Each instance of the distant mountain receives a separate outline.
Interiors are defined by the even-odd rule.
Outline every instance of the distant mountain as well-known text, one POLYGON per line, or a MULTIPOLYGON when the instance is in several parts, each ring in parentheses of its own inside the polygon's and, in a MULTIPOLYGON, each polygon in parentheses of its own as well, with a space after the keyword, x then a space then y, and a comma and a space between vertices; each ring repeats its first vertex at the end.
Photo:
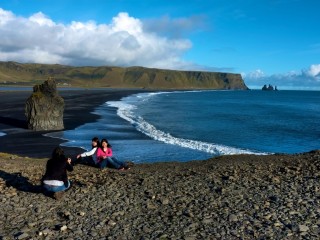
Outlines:
POLYGON ((233 89, 246 90, 248 89, 243 80, 240 74, 225 73, 217 72, 187 71, 168 70, 139 67, 127 67, 129 68, 105 66, 97 67, 77 67, 60 65, 40 64, 24 64, 13 62, 0 62, 0 85, 33 85, 41 83, 49 77, 54 77, 57 83, 62 86, 83 87, 91 88, 96 87, 125 88, 169 89, 233 89))

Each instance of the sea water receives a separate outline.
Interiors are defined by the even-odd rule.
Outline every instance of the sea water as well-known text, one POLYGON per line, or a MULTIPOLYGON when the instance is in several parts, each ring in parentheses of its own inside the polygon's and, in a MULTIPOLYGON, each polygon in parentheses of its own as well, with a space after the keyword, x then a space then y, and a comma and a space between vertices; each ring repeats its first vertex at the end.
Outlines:
POLYGON ((59 137, 69 141, 64 146, 73 146, 90 149, 91 137, 107 138, 112 145, 115 156, 123 160, 128 160, 139 163, 144 162, 171 161, 184 161, 205 159, 215 156, 229 154, 244 154, 299 153, 316 149, 320 149, 320 131, 319 127, 320 111, 320 94, 316 91, 263 91, 253 90, 251 91, 187 91, 144 93, 132 95, 124 98, 120 101, 107 102, 101 106, 97 107, 94 113, 100 115, 100 119, 93 123, 88 123, 73 130, 50 134, 51 137, 59 137))

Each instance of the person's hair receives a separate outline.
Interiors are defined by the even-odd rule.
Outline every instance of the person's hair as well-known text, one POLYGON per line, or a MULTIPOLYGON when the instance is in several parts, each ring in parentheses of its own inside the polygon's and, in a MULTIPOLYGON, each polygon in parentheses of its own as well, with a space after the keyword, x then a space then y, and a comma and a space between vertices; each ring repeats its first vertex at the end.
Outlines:
POLYGON ((60 147, 59 146, 55 148, 52 153, 52 159, 60 159, 58 160, 62 159, 65 159, 64 150, 60 147))
MULTIPOLYGON (((97 147, 100 147, 100 142, 98 137, 93 137, 92 140, 92 142, 96 142, 97 143, 97 147)), ((93 149, 93 146, 92 147, 93 149)))
POLYGON ((109 148, 113 147, 108 143, 108 140, 106 139, 102 139, 100 144, 101 150, 103 148, 102 145, 103 142, 106 142, 107 144, 108 149, 109 148))

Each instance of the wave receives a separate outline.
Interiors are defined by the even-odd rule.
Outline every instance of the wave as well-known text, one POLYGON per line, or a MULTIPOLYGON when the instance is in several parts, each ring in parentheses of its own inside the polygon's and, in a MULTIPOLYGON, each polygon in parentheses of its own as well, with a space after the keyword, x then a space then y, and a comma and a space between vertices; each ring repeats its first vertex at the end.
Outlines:
POLYGON ((107 102, 108 106, 117 108, 117 115, 129 122, 139 131, 143 133, 151 138, 165 143, 179 146, 212 154, 217 155, 249 154, 264 155, 269 153, 258 152, 244 149, 235 148, 228 146, 217 144, 199 141, 175 137, 168 133, 162 131, 158 129, 150 123, 146 121, 140 116, 135 113, 137 107, 133 102, 140 101, 147 101, 151 97, 158 94, 171 93, 174 92, 157 92, 153 93, 145 93, 133 95, 122 99, 121 101, 111 101, 107 102))

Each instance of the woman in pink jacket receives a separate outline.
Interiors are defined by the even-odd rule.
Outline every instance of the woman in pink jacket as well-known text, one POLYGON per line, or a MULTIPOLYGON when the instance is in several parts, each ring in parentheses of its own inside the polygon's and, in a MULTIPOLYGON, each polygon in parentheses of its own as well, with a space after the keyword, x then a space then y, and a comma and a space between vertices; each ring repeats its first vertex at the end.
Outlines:
POLYGON ((113 168, 121 170, 128 169, 128 168, 127 164, 120 161, 113 157, 112 150, 111 146, 106 139, 102 139, 101 142, 100 146, 97 150, 97 158, 98 166, 102 169, 106 167, 108 165, 113 168))

